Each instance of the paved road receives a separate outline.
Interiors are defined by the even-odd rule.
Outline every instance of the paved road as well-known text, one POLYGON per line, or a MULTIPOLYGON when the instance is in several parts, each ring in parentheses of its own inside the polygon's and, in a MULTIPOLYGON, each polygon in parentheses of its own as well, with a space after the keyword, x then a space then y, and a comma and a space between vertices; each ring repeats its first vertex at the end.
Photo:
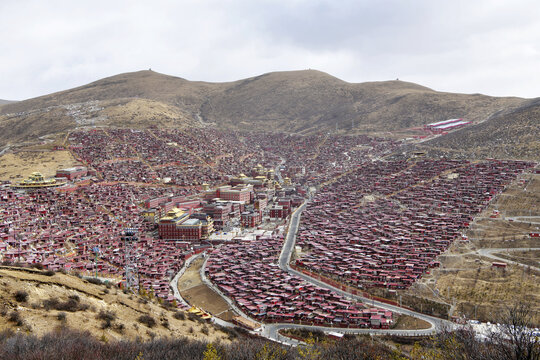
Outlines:
POLYGON ((170 286, 172 289, 174 298, 177 300, 182 304, 187 307, 191 307, 190 306, 182 297, 178 289, 178 281, 180 277, 184 274, 186 270, 193 261, 203 255, 203 253, 190 257, 187 261, 186 261, 184 265, 170 282, 170 286))
POLYGON ((507 217, 504 219, 502 220, 506 220, 516 222, 526 223, 531 224, 540 225, 540 222, 538 221, 531 221, 540 219, 540 216, 518 216, 516 217, 507 217))
MULTIPOLYGON (((431 334, 444 328, 454 327, 453 323, 442 319, 430 316, 406 309, 380 302, 360 296, 351 294, 308 276, 289 267, 289 265, 292 249, 295 243, 296 235, 298 228, 301 212, 306 208, 307 201, 292 214, 288 231, 279 260, 279 265, 281 269, 301 278, 310 283, 333 291, 347 298, 362 302, 374 306, 390 310, 394 312, 407 315, 421 319, 431 324, 430 329, 420 330, 399 330, 400 334, 408 334, 412 335, 423 334, 431 334)), ((356 329, 362 333, 390 333, 394 330, 356 329)))
MULTIPOLYGON (((353 328, 349 329, 295 324, 261 324, 261 330, 255 333, 271 340, 292 346, 296 346, 302 343, 279 334, 279 330, 294 328, 302 328, 310 330, 332 331, 351 334, 390 334, 404 336, 413 336, 430 335, 444 328, 448 329, 454 327, 454 324, 448 321, 422 314, 406 309, 351 294, 307 276, 290 268, 289 264, 295 240, 301 213, 305 208, 308 202, 305 202, 292 214, 288 232, 279 259, 279 265, 281 269, 301 278, 313 284, 336 292, 345 297, 378 307, 390 310, 394 312, 407 315, 421 319, 431 324, 431 328, 420 330, 363 329, 353 328)), ((201 278, 204 283, 223 298, 236 313, 256 323, 260 323, 251 318, 237 307, 233 300, 224 295, 205 275, 205 269, 207 260, 206 258, 200 271, 201 278)))
POLYGON ((285 164, 286 160, 284 158, 280 158, 281 160, 280 164, 279 164, 275 167, 274 174, 277 178, 279 183, 281 184, 283 183, 283 179, 281 174, 281 170, 280 169, 283 164, 285 164))
POLYGON ((540 271, 539 267, 532 266, 514 261, 510 260, 494 255, 496 253, 528 251, 535 250, 540 250, 540 248, 483 248, 477 250, 478 254, 482 256, 487 257, 499 261, 517 265, 525 267, 529 267, 534 270, 540 271))

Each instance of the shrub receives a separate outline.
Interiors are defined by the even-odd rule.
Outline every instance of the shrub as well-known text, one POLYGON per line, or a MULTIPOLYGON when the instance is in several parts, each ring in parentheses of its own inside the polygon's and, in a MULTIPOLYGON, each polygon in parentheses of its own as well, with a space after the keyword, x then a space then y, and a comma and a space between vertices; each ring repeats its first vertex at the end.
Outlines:
POLYGON ((113 327, 115 331, 116 331, 122 334, 124 332, 125 328, 124 324, 120 323, 115 323, 113 327))
POLYGON ((207 326, 205 324, 201 330, 201 331, 204 335, 208 335, 209 334, 209 330, 207 326))
POLYGON ((103 283, 100 279, 96 278, 87 278, 86 281, 88 281, 90 283, 98 285, 102 285, 103 283))
POLYGON ((24 322, 19 313, 20 312, 14 311, 12 311, 8 316, 8 321, 11 322, 15 323, 17 326, 21 326, 25 323, 24 322))
POLYGON ((56 309, 59 303, 59 300, 56 298, 50 298, 48 299, 43 301, 43 307, 47 310, 56 309))
POLYGON ((28 298, 28 294, 27 292, 22 290, 18 290, 15 294, 14 297, 17 302, 26 302, 28 298))
POLYGON ((66 320, 66 313, 64 312, 59 312, 57 315, 57 320, 62 321, 60 322, 65 322, 66 320))
POLYGON ((188 316, 189 320, 199 322, 204 322, 204 320, 199 316, 193 313, 188 313, 188 316))
POLYGON ((156 325, 156 321, 155 320, 152 316, 148 315, 141 315, 138 319, 139 322, 145 325, 150 328, 154 327, 156 325))
POLYGON ((56 310, 67 311, 71 312, 75 312, 79 310, 79 302, 73 299, 68 299, 67 301, 59 303, 56 308, 56 310))
POLYGON ((186 318, 185 313, 182 311, 176 311, 173 315, 174 318, 178 320, 185 320, 186 318))
POLYGON ((41 273, 46 276, 51 276, 55 275, 55 272, 52 270, 48 270, 41 273))
POLYGON ((113 322, 116 318, 116 313, 115 313, 111 311, 107 311, 101 310, 96 317, 97 319, 102 320, 102 323, 101 328, 104 329, 109 328, 111 327, 113 322))
POLYGON ((218 329, 223 332, 227 334, 229 339, 231 340, 236 339, 239 335, 239 334, 236 329, 239 329, 236 327, 230 327, 218 326, 218 329))
POLYGON ((83 311, 87 310, 90 307, 86 304, 80 303, 80 298, 76 295, 71 295, 67 301, 61 302, 56 298, 51 298, 43 301, 43 306, 47 311, 52 309, 60 311, 66 311, 70 312, 83 311))
POLYGON ((43 264, 39 263, 34 263, 36 264, 33 264, 29 267, 34 268, 39 270, 43 270, 44 268, 43 264))

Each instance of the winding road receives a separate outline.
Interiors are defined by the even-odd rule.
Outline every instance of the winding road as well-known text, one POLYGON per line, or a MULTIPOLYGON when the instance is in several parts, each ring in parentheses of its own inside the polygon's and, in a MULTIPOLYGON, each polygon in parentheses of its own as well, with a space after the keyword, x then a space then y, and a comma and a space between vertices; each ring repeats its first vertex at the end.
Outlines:
MULTIPOLYGON (((411 336, 432 334, 444 328, 449 328, 455 325, 451 322, 423 314, 407 309, 373 300, 359 295, 354 295, 306 275, 291 268, 289 264, 296 237, 301 214, 307 205, 307 200, 292 214, 287 235, 279 259, 279 267, 283 270, 304 280, 312 284, 335 292, 347 298, 358 301, 378 307, 390 310, 396 313, 408 315, 425 321, 431 324, 430 329, 416 330, 391 330, 369 329, 333 329, 333 331, 338 331, 347 330, 346 333, 367 333, 371 334, 390 333, 398 332, 401 336, 407 334, 411 336)), ((315 327, 324 331, 331 328, 315 327)), ((290 327, 291 324, 286 324, 285 328, 290 327)))
POLYGON ((532 269, 540 272, 540 267, 537 267, 529 265, 514 261, 494 255, 494 254, 498 253, 511 252, 524 252, 529 251, 540 250, 540 248, 482 248, 477 250, 477 253, 481 256, 490 258, 499 261, 507 263, 513 264, 524 267, 528 267, 532 269))
MULTIPOLYGON (((307 205, 307 200, 291 215, 288 232, 279 259, 279 265, 281 269, 314 285, 331 290, 347 298, 358 301, 378 307, 390 310, 396 313, 407 315, 423 320, 431 324, 430 328, 418 330, 367 329, 357 328, 338 328, 287 323, 271 324, 261 323, 261 330, 255 333, 271 340, 292 346, 296 346, 302 343, 298 341, 281 335, 279 331, 285 329, 297 329, 318 330, 326 332, 331 331, 347 334, 390 334, 404 336, 416 336, 431 335, 443 329, 449 329, 456 325, 445 320, 423 314, 410 310, 380 302, 360 296, 351 294, 327 284, 312 278, 302 273, 290 268, 289 264, 295 241, 301 213, 307 205)), ((213 284, 205 275, 206 258, 200 270, 200 276, 204 284, 221 296, 230 306, 233 310, 245 318, 257 323, 257 321, 251 318, 237 307, 233 300, 223 294, 218 287, 213 284)))
MULTIPOLYGON (((331 331, 347 334, 390 334, 404 336, 418 336, 431 335, 442 330, 456 328, 455 324, 449 321, 420 313, 411 310, 381 302, 361 296, 352 294, 315 279, 291 268, 289 264, 295 243, 301 215, 308 203, 309 199, 291 214, 288 231, 278 261, 279 267, 290 274, 301 278, 308 283, 333 291, 349 299, 361 302, 372 306, 390 310, 395 313, 408 315, 425 321, 432 325, 428 329, 414 330, 372 329, 348 328, 336 328, 288 323, 268 324, 261 323, 261 331, 253 332, 271 340, 292 346, 297 346, 302 342, 280 335, 279 331, 285 329, 295 329, 318 330, 326 332, 331 331)), ((221 296, 236 313, 256 323, 259 323, 240 310, 233 300, 224 295, 205 275, 206 258, 200 272, 200 276, 204 284, 221 296)), ((505 262, 525 266, 520 263, 498 257, 495 253, 510 251, 517 251, 540 250, 540 248, 493 248, 489 249, 485 248, 476 250, 479 255, 505 262)), ((178 279, 189 265, 188 264, 200 255, 189 259, 187 263, 175 277, 171 283, 175 297, 183 303, 187 304, 181 297, 177 288, 178 279)), ((234 326, 233 324, 223 321, 218 321, 221 326, 234 326)), ((278 166, 275 173, 280 174, 278 166)), ((539 267, 530 267, 540 271, 539 267)))
MULTIPOLYGON (((295 241, 301 214, 306 207, 311 197, 295 210, 291 216, 287 233, 278 262, 280 268, 290 274, 298 277, 309 283, 335 292, 349 299, 361 302, 372 306, 390 310, 395 313, 408 315, 425 321, 432 325, 427 329, 412 330, 373 329, 349 328, 337 328, 287 323, 275 324, 268 324, 262 323, 260 331, 255 333, 271 340, 292 346, 297 346, 302 342, 280 335, 279 331, 285 329, 297 329, 318 330, 326 332, 331 331, 347 334, 391 334, 403 336, 414 336, 431 335, 441 330, 455 327, 454 323, 407 309, 366 298, 358 295, 354 295, 315 279, 293 269, 289 265, 295 241)), ((240 310, 233 300, 226 296, 205 276, 206 258, 200 270, 200 276, 204 284, 221 296, 236 313, 253 322, 259 323, 240 310)), ((175 277, 171 283, 175 297, 185 303, 178 292, 177 285, 178 278, 182 275, 188 265, 187 263, 175 277)), ((275 173, 280 181, 280 166, 285 162, 282 158, 282 163, 276 167, 275 173)), ((220 325, 233 325, 229 323, 224 324, 220 325)))

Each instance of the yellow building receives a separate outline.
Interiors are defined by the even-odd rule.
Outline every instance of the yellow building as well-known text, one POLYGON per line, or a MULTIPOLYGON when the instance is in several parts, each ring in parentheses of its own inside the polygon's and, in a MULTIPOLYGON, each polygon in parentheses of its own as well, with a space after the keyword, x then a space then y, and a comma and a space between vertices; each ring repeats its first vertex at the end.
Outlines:
POLYGON ((39 172, 33 172, 29 178, 15 184, 11 185, 12 188, 21 189, 34 189, 41 188, 56 187, 61 186, 67 184, 64 182, 60 182, 53 179, 44 179, 43 175, 39 172))

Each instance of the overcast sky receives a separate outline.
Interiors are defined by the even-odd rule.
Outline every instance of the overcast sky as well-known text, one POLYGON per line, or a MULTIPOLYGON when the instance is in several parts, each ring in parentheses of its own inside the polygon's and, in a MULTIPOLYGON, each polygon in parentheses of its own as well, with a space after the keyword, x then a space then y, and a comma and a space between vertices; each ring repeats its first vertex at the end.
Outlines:
POLYGON ((395 0, 349 1, 345 0, 203 1, 166 1, 0 0, 0 99, 20 100, 82 85, 115 74, 151 68, 156 71, 193 80, 216 81, 231 81, 273 71, 307 69, 318 69, 350 82, 359 82, 398 79, 418 83, 441 91, 534 97, 540 97, 540 2, 536 0, 395 0))

